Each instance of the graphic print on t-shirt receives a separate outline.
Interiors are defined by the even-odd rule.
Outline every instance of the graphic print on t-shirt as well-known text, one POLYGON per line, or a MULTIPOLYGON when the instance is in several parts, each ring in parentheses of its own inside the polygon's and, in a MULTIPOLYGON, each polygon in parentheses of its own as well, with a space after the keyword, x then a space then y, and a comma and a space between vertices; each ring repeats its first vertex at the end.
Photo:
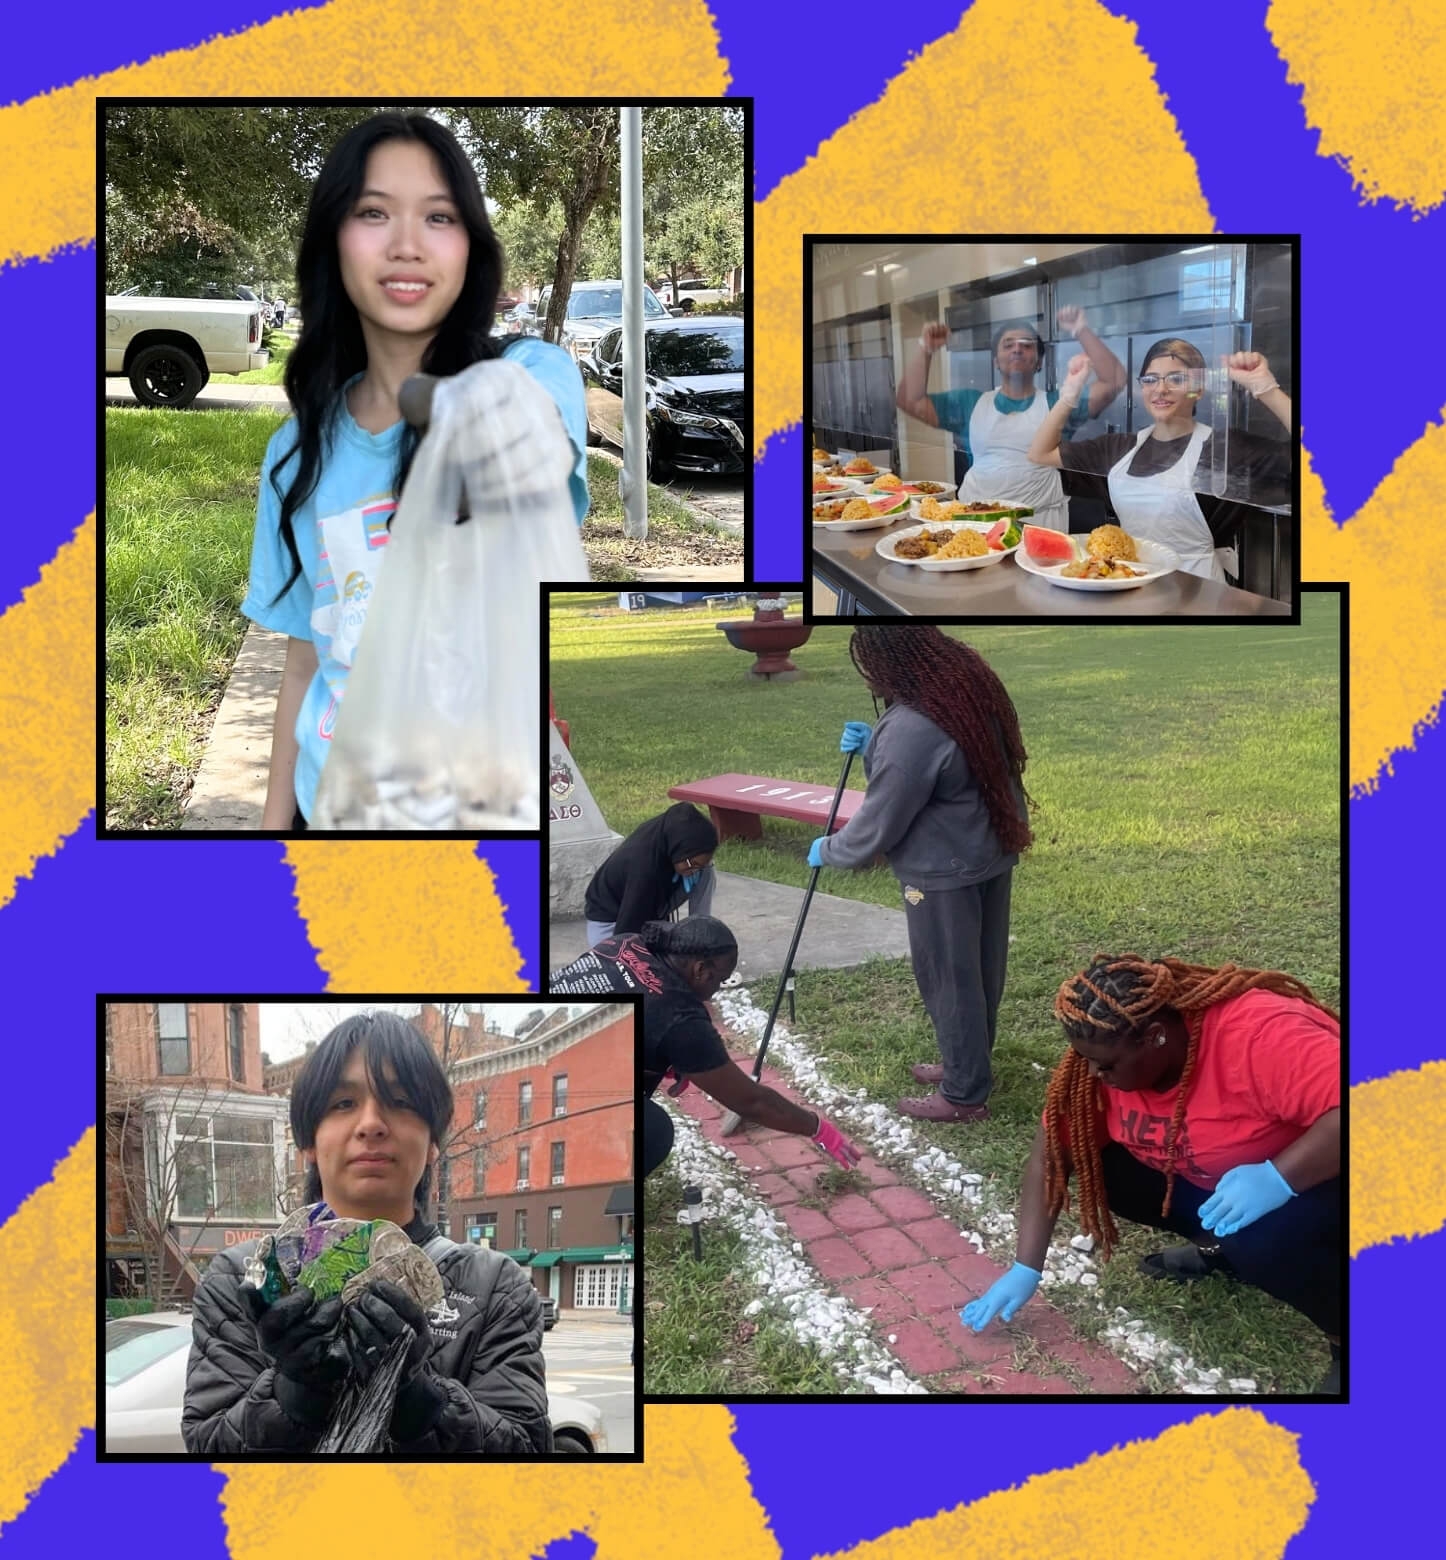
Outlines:
POLYGON ((318 522, 321 570, 310 620, 321 674, 332 697, 318 725, 319 735, 329 740, 389 538, 385 524, 396 508, 395 500, 385 494, 369 496, 362 504, 333 515, 322 515, 318 522))
MULTIPOLYGON (((1120 1115, 1116 1124, 1118 1129, 1117 1140, 1129 1148, 1138 1160, 1162 1172, 1167 1169, 1165 1147, 1171 1116, 1158 1115, 1135 1109, 1125 1109, 1120 1115)), ((1212 1184, 1215 1178, 1196 1161, 1191 1145, 1188 1118, 1182 1120, 1174 1158, 1175 1171, 1190 1180, 1212 1184)))

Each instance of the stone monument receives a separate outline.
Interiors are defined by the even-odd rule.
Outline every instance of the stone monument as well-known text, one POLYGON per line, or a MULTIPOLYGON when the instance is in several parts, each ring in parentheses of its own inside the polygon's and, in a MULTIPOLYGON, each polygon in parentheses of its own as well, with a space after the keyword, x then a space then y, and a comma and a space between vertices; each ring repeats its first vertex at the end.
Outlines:
POLYGON ((584 895, 591 877, 620 842, 622 837, 608 827, 570 750, 564 743, 556 724, 549 720, 550 747, 548 789, 550 918, 583 917, 584 895))

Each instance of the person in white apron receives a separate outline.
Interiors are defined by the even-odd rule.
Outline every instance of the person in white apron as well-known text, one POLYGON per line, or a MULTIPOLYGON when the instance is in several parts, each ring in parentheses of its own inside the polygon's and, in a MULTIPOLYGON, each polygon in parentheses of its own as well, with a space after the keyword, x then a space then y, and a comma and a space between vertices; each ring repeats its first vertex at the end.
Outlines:
MULTIPOLYGON (((1154 422, 1135 436, 1119 435, 1071 443, 1066 459, 1059 438, 1071 406, 1078 404, 1092 365, 1081 355, 1071 360, 1057 405, 1044 419, 1030 447, 1029 458, 1042 469, 1061 468, 1106 474, 1112 509, 1125 532, 1165 545, 1179 556, 1181 570, 1223 582, 1235 568, 1234 548, 1216 548, 1211 527, 1197 491, 1202 454, 1213 430, 1195 421, 1195 408, 1205 389, 1205 359, 1193 345, 1175 337, 1156 342, 1145 355, 1139 381, 1143 403, 1154 422), (1147 450, 1150 439, 1164 442, 1147 450)), ((1225 370, 1289 428, 1292 406, 1259 353, 1238 352, 1222 360, 1225 370)), ((1236 455, 1232 433, 1232 462, 1236 455)))
MULTIPOLYGON (((1027 453, 1052 404, 1048 394, 1036 390, 1033 378, 1043 363, 1044 343, 1031 323, 1014 321, 997 329, 994 339, 994 359, 1001 383, 997 392, 961 389, 926 395, 925 390, 932 355, 949 340, 949 326, 940 323, 926 326, 914 358, 905 370, 896 399, 898 407, 930 426, 946 428, 963 438, 972 462, 958 490, 961 501, 996 501, 1034 508, 1034 524, 1067 532, 1068 512, 1059 473, 1034 466, 1027 453)), ((1076 425, 1101 412, 1125 385, 1125 369, 1090 329, 1080 308, 1059 309, 1057 319, 1083 345, 1085 356, 1098 375, 1085 405, 1074 404, 1076 425)))

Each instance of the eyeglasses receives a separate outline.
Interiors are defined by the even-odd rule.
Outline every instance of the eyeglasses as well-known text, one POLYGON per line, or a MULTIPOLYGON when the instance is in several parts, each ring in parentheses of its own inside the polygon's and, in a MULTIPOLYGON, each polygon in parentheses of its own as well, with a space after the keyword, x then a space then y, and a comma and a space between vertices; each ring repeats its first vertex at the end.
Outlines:
MULTIPOLYGON (((1173 389, 1184 389, 1190 385, 1192 376, 1184 372, 1172 372, 1163 376, 1164 382, 1167 386, 1173 389)), ((1143 389, 1152 390, 1161 383, 1161 376, 1156 374, 1143 374, 1138 377, 1138 383, 1143 389)))

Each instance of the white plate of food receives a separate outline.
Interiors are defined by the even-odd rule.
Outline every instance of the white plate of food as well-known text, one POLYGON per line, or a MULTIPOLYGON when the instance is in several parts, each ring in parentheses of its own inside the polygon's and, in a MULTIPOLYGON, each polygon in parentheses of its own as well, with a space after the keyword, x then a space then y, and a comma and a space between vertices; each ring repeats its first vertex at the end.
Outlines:
POLYGON ((1023 524, 1033 515, 1033 510, 1022 506, 1013 506, 1001 502, 987 503, 961 501, 948 494, 911 494, 911 512, 919 519, 942 524, 983 523, 991 525, 1001 518, 1012 518, 1023 524))
POLYGON ((1039 544, 1052 555, 1043 557, 1030 554, 1030 537, 1026 533, 1015 560, 1022 569, 1061 587, 1087 591, 1114 591, 1138 588, 1179 569, 1179 558, 1171 549, 1147 539, 1132 536, 1113 525, 1100 527, 1085 537, 1067 537, 1053 531, 1039 544), (1071 547, 1072 557, 1063 557, 1064 546, 1071 547))
POLYGON ((816 473, 813 481, 812 490, 814 500, 822 500, 840 496, 851 497, 863 493, 865 484, 858 480, 841 478, 834 474, 816 473))
POLYGON ((855 457, 846 462, 839 461, 838 471, 841 476, 859 478, 865 483, 872 483, 877 477, 890 474, 889 468, 878 466, 864 457, 855 457))
POLYGON ((880 539, 875 546, 876 553, 888 561, 912 565, 931 572, 946 572, 976 569, 997 563, 1014 554, 1019 544, 1018 539, 1008 546, 990 546, 990 536, 1001 542, 1008 533, 1008 522, 999 522, 989 525, 962 522, 953 524, 930 524, 907 527, 880 539), (936 550, 912 555, 917 548, 926 548, 930 542, 936 543, 936 550))
POLYGON ((907 501, 901 496, 877 495, 869 496, 857 494, 814 503, 813 520, 815 528, 832 531, 866 530, 891 525, 908 514, 907 501), (869 513, 845 519, 844 514, 851 506, 864 505, 869 513))

